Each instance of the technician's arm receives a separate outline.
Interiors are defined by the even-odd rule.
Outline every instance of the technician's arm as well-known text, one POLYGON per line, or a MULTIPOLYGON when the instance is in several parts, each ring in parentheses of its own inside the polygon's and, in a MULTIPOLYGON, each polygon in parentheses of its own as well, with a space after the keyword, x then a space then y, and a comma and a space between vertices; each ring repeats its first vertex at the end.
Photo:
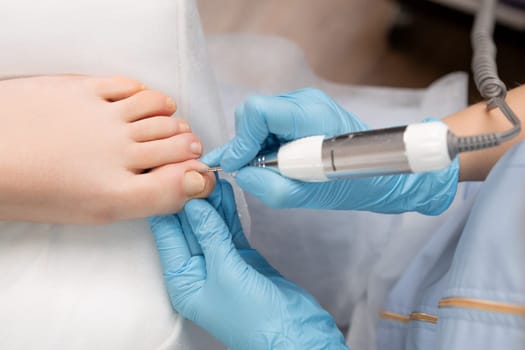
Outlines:
MULTIPOLYGON (((504 153, 514 145, 525 138, 524 125, 525 121, 525 84, 508 92, 506 101, 516 114, 522 121, 522 130, 520 135, 508 142, 506 142, 497 147, 474 152, 464 152, 459 155, 460 162, 459 181, 475 181, 484 180, 493 166, 504 153)), ((456 135, 471 135, 505 131, 510 128, 510 124, 498 109, 487 111, 485 102, 481 102, 454 114, 443 120, 456 135)))

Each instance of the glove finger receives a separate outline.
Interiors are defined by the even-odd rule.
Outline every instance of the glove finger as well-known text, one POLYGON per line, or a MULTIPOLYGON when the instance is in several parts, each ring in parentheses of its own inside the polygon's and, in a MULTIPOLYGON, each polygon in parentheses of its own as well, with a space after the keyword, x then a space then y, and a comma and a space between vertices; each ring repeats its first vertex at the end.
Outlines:
POLYGON ((218 273, 210 273, 209 271, 216 271, 223 268, 229 269, 232 265, 236 267, 240 263, 244 263, 238 254, 232 242, 232 237, 230 232, 224 221, 217 211, 205 200, 190 200, 186 205, 184 211, 204 254, 206 262, 206 266, 208 270, 208 276, 218 276, 218 273))
POLYGON ((249 243, 244 234, 240 221, 237 210, 233 189, 230 183, 224 180, 221 180, 222 198, 222 207, 224 211, 223 216, 227 225, 229 228, 231 233, 234 246, 238 249, 249 249, 250 247, 249 243))
POLYGON ((208 198, 208 202, 214 207, 225 222, 231 233, 232 234, 234 246, 238 249, 250 248, 249 244, 243 232, 237 212, 237 208, 233 189, 230 183, 223 179, 218 179, 215 188, 208 198))
POLYGON ((254 268, 258 272, 263 275, 267 277, 271 277, 282 276, 279 272, 269 264, 265 258, 259 254, 256 250, 252 249, 245 249, 239 251, 239 253, 246 263, 254 268))
POLYGON ((198 312, 199 305, 194 302, 195 298, 199 296, 199 291, 206 282, 207 277, 204 256, 195 256, 190 258, 186 264, 179 270, 172 274, 164 274, 164 278, 173 308, 184 316, 188 318, 194 317, 196 312, 198 312))
MULTIPOLYGON (((180 221, 183 228, 183 231, 187 241, 190 252, 192 256, 203 255, 201 247, 197 240, 189 223, 185 212, 183 211, 176 215, 178 215, 180 221)), ((209 198, 213 198, 215 201, 220 200, 221 196, 221 191, 220 186, 216 185, 211 194, 209 198)), ((218 175, 216 175, 216 180, 220 181, 218 175)))
POLYGON ((177 213, 177 216, 183 229, 184 236, 186 240, 189 251, 192 256, 203 255, 201 247, 198 241, 193 232, 193 230, 187 219, 186 213, 184 211, 177 213))
POLYGON ((156 243, 160 257, 165 273, 174 273, 182 268, 187 262, 191 256, 189 248, 183 232, 182 227, 178 219, 175 215, 165 215, 148 218, 156 243))
POLYGON ((308 88, 291 92, 287 94, 276 96, 250 96, 243 105, 236 110, 236 136, 225 150, 220 165, 227 171, 231 172, 239 169, 250 162, 257 154, 268 137, 273 134, 282 142, 288 141, 307 136, 320 135, 332 136, 347 132, 366 129, 366 126, 353 116, 340 107, 333 99, 320 90, 308 88))
POLYGON ((253 167, 247 167, 240 170, 235 177, 237 184, 243 189, 256 197, 271 208, 296 208, 305 207, 308 203, 310 194, 300 187, 310 185, 305 183, 301 183, 284 177, 271 170, 253 167))
POLYGON ((293 103, 300 105, 302 114, 297 117, 299 122, 295 130, 297 130, 293 138, 309 136, 322 134, 329 137, 354 131, 365 130, 369 128, 360 121, 357 117, 346 111, 331 97, 321 90, 313 88, 305 88, 280 96, 284 99, 288 100, 293 103))
POLYGON ((223 154, 229 145, 228 142, 227 144, 217 147, 208 152, 200 158, 201 162, 208 165, 209 166, 218 166, 220 163, 220 161, 223 156, 223 154))
MULTIPOLYGON (((299 90, 291 93, 275 96, 254 96, 249 98, 246 102, 244 108, 244 117, 239 120, 240 126, 236 132, 240 134, 250 135, 261 143, 271 134, 276 135, 280 140, 287 141, 293 140, 297 138, 319 134, 322 130, 320 121, 322 118, 313 107, 318 105, 312 105, 311 100, 307 101, 300 95, 308 95, 308 90, 299 90)), ((319 104, 319 106, 324 108, 325 104, 319 104)))
POLYGON ((223 188, 227 182, 226 180, 217 178, 216 185, 214 189, 207 199, 210 204, 216 209, 224 220, 224 205, 223 201, 224 197, 224 190, 223 188))
POLYGON ((252 96, 247 99, 243 106, 239 107, 236 111, 236 135, 226 148, 221 161, 221 165, 225 171, 235 171, 247 164, 257 155, 265 141, 269 137, 270 133, 275 133, 279 138, 290 140, 294 138, 295 117, 302 114, 302 108, 297 104, 278 96, 252 96))
POLYGON ((237 107, 235 113, 235 120, 236 136, 225 145, 222 154, 220 164, 224 171, 231 172, 235 171, 251 161, 259 151, 268 133, 266 131, 265 122, 259 118, 252 120, 248 125, 246 120, 250 116, 246 116, 245 109, 246 103, 237 107), (251 125, 255 129, 262 129, 257 135, 252 135, 249 130, 251 125))
MULTIPOLYGON (((262 119, 266 124, 267 129, 266 134, 274 134, 282 141, 288 141, 303 137, 321 134, 331 136, 342 133, 361 129, 360 122, 354 117, 350 115, 325 93, 317 89, 307 88, 276 96, 255 96, 248 99, 244 107, 244 117, 239 120, 240 126, 253 125, 255 118, 262 119)), ((238 128, 237 133, 247 131, 242 128, 238 128)), ((254 131, 251 127, 248 131, 254 131)))

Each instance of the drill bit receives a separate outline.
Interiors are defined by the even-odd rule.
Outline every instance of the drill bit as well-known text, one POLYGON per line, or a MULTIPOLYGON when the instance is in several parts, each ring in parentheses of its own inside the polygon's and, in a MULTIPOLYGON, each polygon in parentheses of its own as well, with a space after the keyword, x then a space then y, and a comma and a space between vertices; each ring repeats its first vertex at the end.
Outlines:
POLYGON ((202 173, 217 172, 222 171, 222 168, 220 167, 208 167, 210 168, 198 169, 196 170, 197 172, 202 173))

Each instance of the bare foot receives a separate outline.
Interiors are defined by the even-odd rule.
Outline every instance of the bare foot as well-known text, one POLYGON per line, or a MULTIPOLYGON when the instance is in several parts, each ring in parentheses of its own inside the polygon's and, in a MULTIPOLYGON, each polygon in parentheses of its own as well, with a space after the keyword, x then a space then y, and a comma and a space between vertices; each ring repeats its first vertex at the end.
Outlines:
POLYGON ((0 81, 0 191, 0 219, 60 223, 100 223, 179 211, 189 198, 208 196, 215 182, 213 174, 200 174, 192 170, 204 167, 196 159, 202 154, 202 147, 198 138, 183 119, 170 117, 176 108, 172 100, 162 93, 148 90, 140 83, 123 77, 99 78, 80 76, 47 76, 0 81))

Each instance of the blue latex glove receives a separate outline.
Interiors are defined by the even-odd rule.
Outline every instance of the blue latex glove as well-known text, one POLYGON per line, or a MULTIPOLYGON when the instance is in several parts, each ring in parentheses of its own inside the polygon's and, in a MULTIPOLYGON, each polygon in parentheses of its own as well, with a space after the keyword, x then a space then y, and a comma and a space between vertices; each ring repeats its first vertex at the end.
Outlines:
POLYGON ((151 218, 150 222, 156 241, 164 271, 164 277, 173 307, 181 314, 209 332, 231 349, 287 349, 347 349, 342 335, 335 325, 331 316, 321 308, 312 296, 280 275, 259 253, 250 247, 243 233, 237 214, 231 186, 221 180, 208 200, 190 200, 182 213, 151 218), (200 249, 194 252, 190 241, 196 241, 200 249))
POLYGON ((239 170, 235 176, 238 185, 270 206, 278 208, 293 208, 342 209, 365 210, 386 213, 399 213, 409 211, 415 211, 429 215, 437 215, 447 209, 455 195, 458 178, 458 163, 457 158, 448 169, 427 173, 340 180, 321 183, 306 183, 285 178, 274 172, 263 168, 245 167, 262 149, 273 147, 278 144, 307 136, 323 134, 328 137, 346 133, 368 129, 359 119, 346 111, 327 95, 317 89, 304 89, 278 96, 257 96, 249 98, 236 112, 236 137, 226 145, 212 151, 202 158, 203 162, 212 165, 220 164, 224 170, 230 172, 239 170))

